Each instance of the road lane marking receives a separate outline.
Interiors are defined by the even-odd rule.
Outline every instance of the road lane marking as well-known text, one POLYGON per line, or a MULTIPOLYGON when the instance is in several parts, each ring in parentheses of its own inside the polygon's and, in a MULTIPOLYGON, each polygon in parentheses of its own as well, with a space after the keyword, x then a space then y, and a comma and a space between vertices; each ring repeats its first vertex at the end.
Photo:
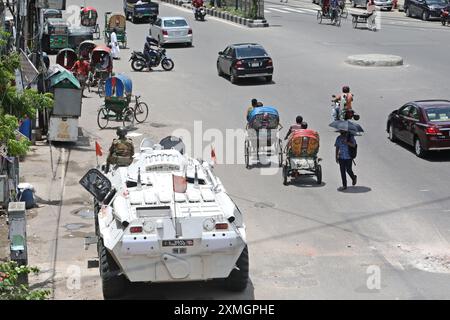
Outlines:
POLYGON ((281 9, 291 11, 298 13, 305 13, 304 11, 297 9, 295 9, 287 7, 284 7, 281 9))
POLYGON ((268 8, 268 9, 282 13, 290 13, 290 12, 283 10, 271 7, 268 8))

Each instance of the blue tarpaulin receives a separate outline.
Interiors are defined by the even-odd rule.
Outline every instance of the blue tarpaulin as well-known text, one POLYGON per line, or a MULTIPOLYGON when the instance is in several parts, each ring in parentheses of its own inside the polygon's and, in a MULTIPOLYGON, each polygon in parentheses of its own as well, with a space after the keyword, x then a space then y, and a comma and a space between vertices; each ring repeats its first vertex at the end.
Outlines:
POLYGON ((107 79, 105 86, 105 93, 106 97, 113 97, 111 96, 120 97, 126 96, 132 94, 132 83, 131 79, 127 76, 123 74, 118 74, 114 76, 107 79))

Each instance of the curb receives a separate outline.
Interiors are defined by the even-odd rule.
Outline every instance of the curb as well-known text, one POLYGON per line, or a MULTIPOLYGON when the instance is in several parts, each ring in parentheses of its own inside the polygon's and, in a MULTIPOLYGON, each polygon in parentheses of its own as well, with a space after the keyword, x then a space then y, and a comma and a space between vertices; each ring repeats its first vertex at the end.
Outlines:
MULTIPOLYGON (((250 28, 263 27, 269 27, 269 23, 264 19, 256 19, 258 20, 244 18, 239 16, 233 15, 227 12, 206 8, 206 11, 208 15, 239 24, 246 26, 250 28)), ((188 9, 192 9, 192 6, 188 3, 191 1, 181 0, 161 0, 161 2, 165 2, 171 4, 183 7, 188 9)))
POLYGON ((363 54, 361 55, 353 55, 348 57, 345 62, 352 65, 367 67, 386 67, 399 66, 403 65, 403 58, 399 56, 392 55, 376 54, 363 54))

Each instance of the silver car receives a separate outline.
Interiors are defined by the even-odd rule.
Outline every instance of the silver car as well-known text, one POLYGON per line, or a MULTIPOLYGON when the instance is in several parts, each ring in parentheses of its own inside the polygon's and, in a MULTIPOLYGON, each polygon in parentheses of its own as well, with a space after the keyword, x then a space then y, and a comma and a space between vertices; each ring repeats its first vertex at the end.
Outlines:
MULTIPOLYGON (((379 7, 381 9, 386 9, 387 11, 391 11, 393 6, 393 4, 392 0, 374 0, 375 6, 379 7)), ((353 7, 362 7, 366 8, 367 6, 368 0, 351 0, 351 3, 353 7)))
POLYGON ((159 17, 150 27, 149 34, 160 42, 160 46, 169 43, 184 43, 189 46, 191 46, 193 41, 193 36, 192 29, 189 25, 185 18, 181 17, 159 17))

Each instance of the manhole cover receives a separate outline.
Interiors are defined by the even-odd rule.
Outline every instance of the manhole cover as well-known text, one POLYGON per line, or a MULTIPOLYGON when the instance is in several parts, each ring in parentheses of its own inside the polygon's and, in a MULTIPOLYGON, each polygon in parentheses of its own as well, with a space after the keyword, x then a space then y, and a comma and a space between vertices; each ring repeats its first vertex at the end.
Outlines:
POLYGON ((80 229, 88 226, 87 224, 81 223, 70 223, 72 224, 67 224, 64 226, 66 229, 71 231, 80 229))
POLYGON ((270 202, 256 202, 254 205, 255 207, 260 208, 271 208, 275 207, 275 204, 270 202))
POLYGON ((81 208, 76 210, 71 212, 71 213, 84 219, 94 219, 94 213, 92 209, 88 208, 81 208))

